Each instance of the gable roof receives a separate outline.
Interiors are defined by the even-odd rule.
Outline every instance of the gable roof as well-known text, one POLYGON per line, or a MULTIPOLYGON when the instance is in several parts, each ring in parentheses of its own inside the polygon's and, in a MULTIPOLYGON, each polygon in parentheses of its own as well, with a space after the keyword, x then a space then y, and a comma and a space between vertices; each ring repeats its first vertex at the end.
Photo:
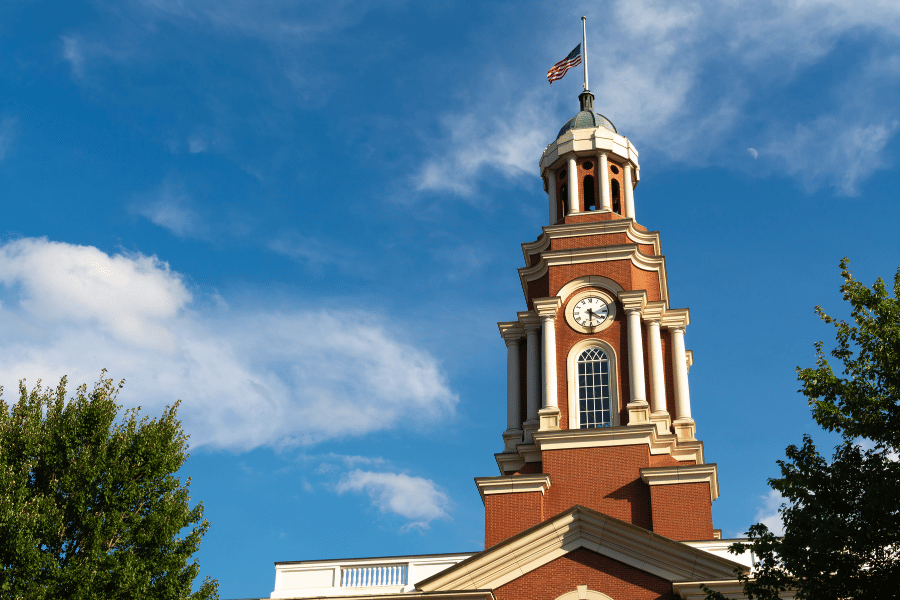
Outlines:
POLYGON ((722 580, 733 579, 735 569, 746 572, 748 568, 740 564, 711 554, 577 504, 570 509, 514 536, 418 583, 417 589, 426 592, 458 590, 488 590, 495 589, 576 549, 584 548, 670 581, 722 580))

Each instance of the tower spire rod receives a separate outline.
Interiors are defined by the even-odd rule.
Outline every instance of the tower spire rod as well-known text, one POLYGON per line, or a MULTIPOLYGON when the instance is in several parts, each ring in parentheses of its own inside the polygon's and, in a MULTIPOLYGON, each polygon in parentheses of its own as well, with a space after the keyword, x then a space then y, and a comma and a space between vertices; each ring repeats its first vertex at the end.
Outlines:
POLYGON ((588 66, 587 61, 586 38, 586 17, 582 16, 583 31, 582 52, 582 58, 584 77, 584 90, 587 91, 589 90, 588 81, 588 66))

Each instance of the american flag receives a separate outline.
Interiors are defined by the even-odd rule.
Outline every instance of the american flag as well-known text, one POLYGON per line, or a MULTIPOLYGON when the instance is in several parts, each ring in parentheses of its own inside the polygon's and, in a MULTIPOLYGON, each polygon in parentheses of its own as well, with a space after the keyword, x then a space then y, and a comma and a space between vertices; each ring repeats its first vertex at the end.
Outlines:
POLYGON ((578 65, 581 63, 581 44, 579 44, 568 56, 554 65, 546 74, 551 86, 554 81, 561 80, 569 69, 578 65))

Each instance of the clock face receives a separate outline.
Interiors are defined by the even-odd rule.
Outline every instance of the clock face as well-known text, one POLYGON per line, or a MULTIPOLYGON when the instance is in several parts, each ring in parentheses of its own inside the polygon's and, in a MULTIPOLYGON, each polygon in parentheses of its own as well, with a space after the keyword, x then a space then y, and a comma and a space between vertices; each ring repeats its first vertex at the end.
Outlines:
POLYGON ((609 316, 609 308, 606 303, 602 298, 595 296, 587 296, 576 303, 572 309, 572 314, 575 322, 584 327, 597 327, 606 321, 609 316))

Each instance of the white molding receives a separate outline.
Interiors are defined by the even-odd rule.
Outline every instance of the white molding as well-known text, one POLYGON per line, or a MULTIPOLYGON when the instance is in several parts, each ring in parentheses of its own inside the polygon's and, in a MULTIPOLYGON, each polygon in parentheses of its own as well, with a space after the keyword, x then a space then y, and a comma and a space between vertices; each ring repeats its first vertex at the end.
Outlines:
POLYGON ((600 150, 617 158, 622 161, 631 163, 635 170, 639 168, 639 153, 628 139, 603 127, 598 127, 591 129, 576 129, 565 132, 546 147, 539 162, 540 172, 542 178, 548 169, 554 170, 558 169, 573 155, 579 158, 594 157, 600 150))
POLYGON ((534 266, 518 268, 522 288, 526 298, 530 298, 528 291, 528 283, 541 278, 553 266, 626 260, 630 260, 632 264, 640 269, 657 273, 660 289, 661 300, 669 305, 665 264, 665 258, 661 256, 649 256, 642 254, 636 244, 622 244, 609 246, 558 250, 544 252, 539 260, 534 266))
POLYGON ((514 536, 418 584, 417 588, 427 592, 447 590, 495 589, 577 549, 584 548, 669 581, 705 579, 724 579, 732 576, 735 569, 746 570, 743 565, 702 551, 664 537, 637 526, 580 506, 576 506, 563 513, 514 536))
MULTIPOLYGON (((556 224, 543 227, 542 233, 536 241, 523 243, 521 245, 526 264, 530 262, 530 257, 549 248, 552 240, 574 237, 582 237, 600 235, 611 235, 624 233, 632 242, 642 245, 652 245, 654 255, 661 255, 660 233, 656 231, 648 232, 637 229, 634 219, 626 219, 622 218, 603 221, 593 221, 582 223, 556 224)), ((602 211, 590 211, 582 214, 594 214, 602 211)))
POLYGON ((534 432, 534 441, 540 451, 580 448, 610 447, 646 444, 652 455, 670 455, 678 461, 694 461, 698 464, 704 464, 703 442, 695 440, 678 440, 674 434, 659 434, 656 424, 649 423, 644 425, 603 428, 534 432))
POLYGON ((708 483, 711 501, 716 501, 719 492, 718 488, 717 469, 716 463, 692 465, 653 467, 639 469, 642 481, 650 486, 695 483, 708 483))
POLYGON ((564 300, 578 289, 587 288, 600 288, 612 293, 616 297, 625 290, 622 286, 613 280, 600 275, 589 275, 576 278, 563 285, 557 293, 557 296, 564 300))
POLYGON ((568 430, 586 431, 580 429, 580 418, 576 361, 579 353, 588 347, 600 347, 608 356, 610 372, 610 396, 612 427, 619 426, 619 418, 620 404, 618 392, 619 388, 619 382, 617 366, 618 362, 614 348, 608 343, 600 339, 590 338, 578 342, 570 348, 566 361, 567 383, 568 430))
POLYGON ((539 492, 543 495, 551 484, 550 474, 526 474, 524 475, 517 475, 493 477, 478 477, 474 479, 483 503, 486 495, 539 492))
MULTIPOLYGON (((700 585, 704 585, 715 591, 722 593, 726 598, 737 599, 742 599, 746 598, 743 589, 743 584, 738 580, 732 578, 721 580, 699 580, 691 581, 673 582, 673 591, 683 600, 704 600, 708 596, 702 590, 700 585)), ((785 600, 793 600, 796 596, 794 590, 779 591, 779 597, 785 600)))
POLYGON ((495 460, 501 473, 513 472, 523 468, 526 463, 525 459, 517 452, 505 452, 495 454, 495 460))
POLYGON ((603 593, 588 589, 586 585, 578 585, 575 590, 565 593, 555 599, 558 600, 613 600, 611 597, 603 593))

